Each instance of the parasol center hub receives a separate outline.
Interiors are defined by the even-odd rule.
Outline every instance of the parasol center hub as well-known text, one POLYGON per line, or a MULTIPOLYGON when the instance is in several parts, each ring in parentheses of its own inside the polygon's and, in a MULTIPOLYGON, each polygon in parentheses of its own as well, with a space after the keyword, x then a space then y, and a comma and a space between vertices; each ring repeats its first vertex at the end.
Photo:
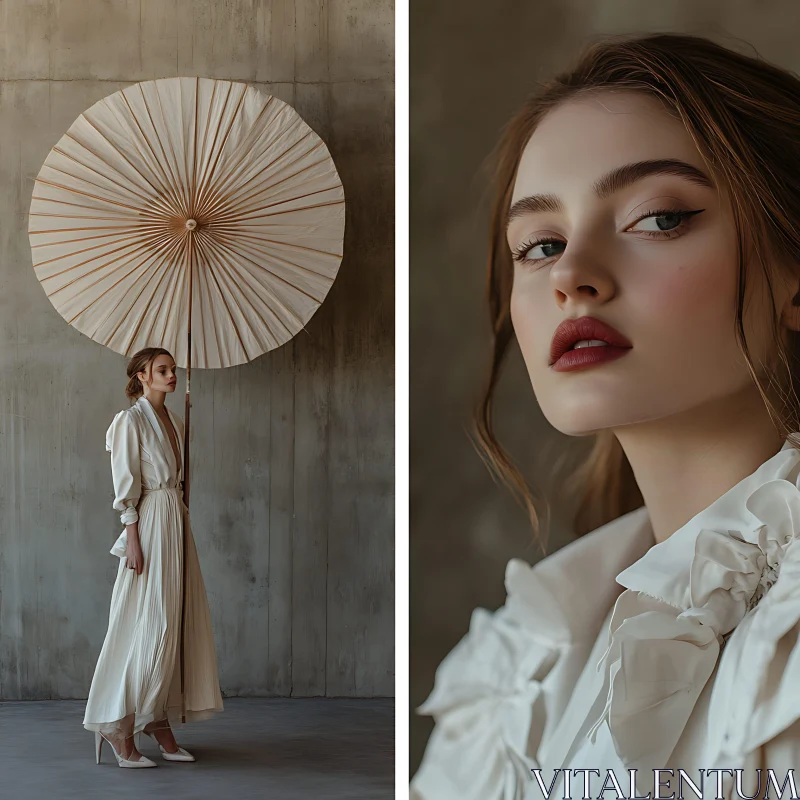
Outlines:
POLYGON ((196 220, 192 219, 188 219, 185 224, 186 229, 190 231, 192 231, 196 229, 197 228, 197 224, 196 220))

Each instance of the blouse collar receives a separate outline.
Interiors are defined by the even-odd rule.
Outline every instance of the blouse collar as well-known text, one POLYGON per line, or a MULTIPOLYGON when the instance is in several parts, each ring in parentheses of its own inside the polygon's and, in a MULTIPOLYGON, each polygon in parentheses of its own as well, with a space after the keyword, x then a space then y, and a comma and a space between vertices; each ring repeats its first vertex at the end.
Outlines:
MULTIPOLYGON (((765 523, 751 509, 748 500, 761 487, 773 480, 791 482, 793 490, 797 478, 800 453, 787 439, 780 450, 757 469, 696 515, 664 541, 652 545, 643 556, 617 575, 616 580, 623 587, 653 596, 679 608, 686 608, 689 600, 688 593, 690 585, 691 569, 699 535, 704 530, 735 532, 737 536, 753 544, 759 544, 759 531, 765 523)), ((652 531, 646 508, 642 507, 642 524, 652 531)))
MULTIPOLYGON (((605 707, 589 728, 588 737, 595 744, 606 726, 616 753, 627 767, 648 770, 663 767, 678 741, 699 696, 715 668, 723 644, 726 648, 711 695, 708 716, 715 721, 704 741, 704 763, 715 763, 723 757, 736 761, 775 734, 788 719, 786 706, 797 708, 797 699, 785 693, 774 705, 768 699, 768 666, 781 638, 800 620, 800 453, 787 438, 781 450, 664 541, 651 546, 644 555, 617 575, 617 583, 625 587, 614 607, 608 629, 608 647, 596 668, 604 673, 605 707)), ((798 685, 794 676, 781 684, 798 685)))

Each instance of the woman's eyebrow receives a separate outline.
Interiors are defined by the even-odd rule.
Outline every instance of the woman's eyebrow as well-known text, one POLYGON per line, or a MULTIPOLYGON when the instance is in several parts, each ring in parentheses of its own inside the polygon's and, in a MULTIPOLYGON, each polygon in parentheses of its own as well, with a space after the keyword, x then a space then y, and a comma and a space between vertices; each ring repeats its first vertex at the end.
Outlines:
MULTIPOLYGON (((613 169, 594 182, 592 189, 599 199, 603 199, 641 179, 654 175, 671 175, 680 177, 698 185, 708 188, 713 188, 714 184, 702 170, 680 159, 657 159, 630 163, 613 169)), ((563 205, 559 197, 553 194, 539 194, 521 198, 512 205, 507 215, 506 228, 517 217, 532 213, 543 212, 559 213, 563 211, 563 205)))

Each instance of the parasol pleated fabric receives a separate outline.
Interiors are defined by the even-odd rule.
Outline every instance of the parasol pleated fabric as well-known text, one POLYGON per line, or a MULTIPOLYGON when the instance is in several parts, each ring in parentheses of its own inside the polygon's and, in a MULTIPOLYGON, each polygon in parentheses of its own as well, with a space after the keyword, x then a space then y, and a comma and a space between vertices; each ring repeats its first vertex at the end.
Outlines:
POLYGON ((128 357, 147 345, 167 347, 181 368, 188 363, 187 333, 191 314, 191 367, 218 368, 244 363, 285 343, 300 331, 326 297, 341 262, 345 220, 344 190, 326 145, 289 105, 242 83, 201 78, 169 78, 134 84, 99 101, 78 118, 48 155, 35 182, 29 218, 29 235, 36 274, 52 304, 69 323, 94 340, 128 357))

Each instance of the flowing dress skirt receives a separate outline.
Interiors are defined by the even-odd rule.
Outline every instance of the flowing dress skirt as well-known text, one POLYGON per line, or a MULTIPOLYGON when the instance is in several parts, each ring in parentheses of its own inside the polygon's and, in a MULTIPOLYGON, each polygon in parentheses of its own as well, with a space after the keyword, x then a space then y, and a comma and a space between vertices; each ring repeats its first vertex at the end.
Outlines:
POLYGON ((139 532, 144 564, 140 575, 126 566, 124 532, 111 552, 121 556, 111 599, 108 628, 91 683, 83 724, 86 729, 111 734, 120 732, 122 718, 136 714, 132 732, 137 733, 150 722, 167 718, 172 727, 180 727, 184 715, 187 722, 208 718, 223 709, 208 601, 186 507, 179 487, 144 490, 139 506, 139 532), (184 635, 185 668, 184 673, 185 707, 181 703, 180 668, 181 591, 184 524, 186 528, 187 590, 184 635))

